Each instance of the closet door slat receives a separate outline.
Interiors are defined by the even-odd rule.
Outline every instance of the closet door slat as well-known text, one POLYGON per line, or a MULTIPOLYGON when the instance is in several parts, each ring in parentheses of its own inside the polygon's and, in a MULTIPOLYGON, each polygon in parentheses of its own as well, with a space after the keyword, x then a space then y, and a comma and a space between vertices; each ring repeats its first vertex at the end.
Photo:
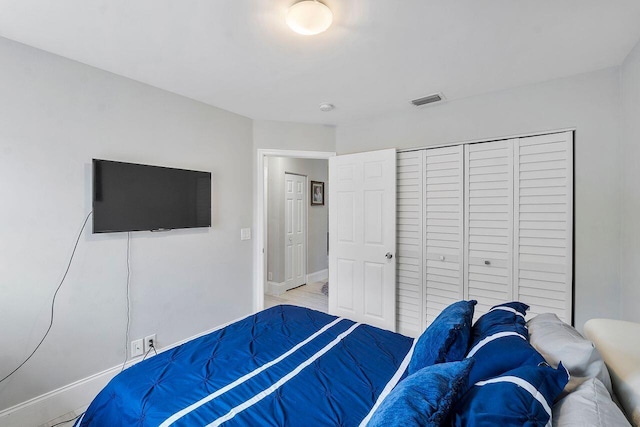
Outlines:
POLYGON ((556 313, 559 318, 568 323, 572 323, 572 246, 573 212, 572 199, 573 183, 572 160, 573 136, 572 131, 554 134, 520 138, 514 146, 515 165, 514 178, 514 214, 515 222, 514 251, 514 298, 525 302, 531 306, 529 316, 547 312, 556 313))
POLYGON ((478 300, 475 312, 475 319, 485 313, 494 305, 512 300, 513 292, 512 274, 513 257, 513 139, 465 145, 465 170, 466 174, 465 199, 465 251, 466 259, 464 268, 465 282, 465 298, 478 300))
POLYGON ((464 175, 463 146, 453 146, 427 150, 424 164, 425 176, 425 209, 426 213, 424 221, 425 263, 425 322, 428 326, 446 306, 463 298, 463 232, 464 228, 463 215, 463 179, 464 175), (448 181, 442 180, 445 175, 448 181))
POLYGON ((423 313, 424 288, 423 267, 423 245, 424 187, 424 150, 397 154, 397 216, 396 220, 397 236, 396 266, 397 294, 397 331, 405 335, 417 337, 424 330, 423 313))

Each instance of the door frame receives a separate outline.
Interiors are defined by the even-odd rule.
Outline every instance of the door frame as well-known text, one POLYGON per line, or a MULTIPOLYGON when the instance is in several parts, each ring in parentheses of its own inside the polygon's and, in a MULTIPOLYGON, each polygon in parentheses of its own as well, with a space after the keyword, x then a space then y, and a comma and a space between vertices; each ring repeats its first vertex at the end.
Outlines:
POLYGON ((256 214, 255 218, 256 230, 256 237, 254 245, 254 265, 253 308, 254 312, 261 311, 264 307, 264 293, 267 276, 266 251, 268 247, 267 230, 267 189, 268 181, 266 165, 266 157, 281 157, 328 160, 330 158, 336 156, 336 152, 310 151, 267 149, 257 149, 256 158, 256 168, 255 172, 256 180, 255 194, 256 214))

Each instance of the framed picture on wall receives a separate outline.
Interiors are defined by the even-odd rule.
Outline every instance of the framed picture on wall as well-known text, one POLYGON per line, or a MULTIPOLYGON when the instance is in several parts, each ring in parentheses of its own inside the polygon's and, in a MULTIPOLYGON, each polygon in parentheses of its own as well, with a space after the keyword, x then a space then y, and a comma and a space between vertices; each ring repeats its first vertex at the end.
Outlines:
POLYGON ((324 182, 311 181, 311 206, 324 206, 324 182))

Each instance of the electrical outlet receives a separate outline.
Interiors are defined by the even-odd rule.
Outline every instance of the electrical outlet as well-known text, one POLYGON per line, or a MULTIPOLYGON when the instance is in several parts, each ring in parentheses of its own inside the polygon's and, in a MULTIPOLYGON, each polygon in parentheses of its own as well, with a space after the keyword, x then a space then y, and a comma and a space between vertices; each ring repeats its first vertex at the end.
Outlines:
POLYGON ((153 335, 146 336, 144 340, 144 352, 145 354, 150 350, 152 346, 157 350, 158 348, 156 338, 156 334, 151 334, 153 335))
POLYGON ((271 281, 273 280, 273 276, 272 272, 268 272, 268 280, 271 281))
POLYGON ((139 340, 132 341, 131 344, 131 357, 134 357, 142 355, 144 351, 143 348, 144 348, 142 339, 137 339, 139 340))

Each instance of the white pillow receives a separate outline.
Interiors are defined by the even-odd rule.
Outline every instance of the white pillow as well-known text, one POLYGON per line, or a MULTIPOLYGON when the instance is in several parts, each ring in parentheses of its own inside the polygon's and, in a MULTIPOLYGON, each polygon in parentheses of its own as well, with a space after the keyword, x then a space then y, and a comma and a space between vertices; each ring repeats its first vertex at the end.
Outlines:
POLYGON ((572 376, 563 393, 569 393, 581 384, 591 378, 598 378, 610 394, 612 394, 612 386, 608 370, 600 354, 593 343, 585 338, 573 327, 563 322, 554 313, 545 313, 536 316, 527 322, 531 344, 545 359, 550 365, 557 367, 560 360, 572 376))
POLYGON ((556 403, 552 409, 552 423, 553 427, 619 427, 631 426, 620 409, 612 400, 610 395, 602 383, 597 378, 592 378, 581 384, 571 393, 567 395, 556 403))

